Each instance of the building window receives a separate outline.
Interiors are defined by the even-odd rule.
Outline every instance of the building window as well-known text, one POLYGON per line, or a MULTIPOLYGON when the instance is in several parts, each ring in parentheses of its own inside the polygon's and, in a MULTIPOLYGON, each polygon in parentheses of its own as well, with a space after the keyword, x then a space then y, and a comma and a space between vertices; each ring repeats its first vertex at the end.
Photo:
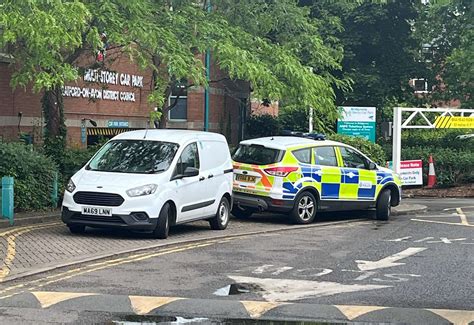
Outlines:
POLYGON ((416 94, 424 93, 428 93, 428 84, 426 79, 421 78, 419 79, 412 79, 410 80, 410 84, 416 94))
POLYGON ((170 106, 174 105, 169 112, 169 117, 168 115, 169 120, 174 121, 187 121, 187 88, 186 83, 178 83, 173 89, 171 94, 169 98, 169 104, 170 106))

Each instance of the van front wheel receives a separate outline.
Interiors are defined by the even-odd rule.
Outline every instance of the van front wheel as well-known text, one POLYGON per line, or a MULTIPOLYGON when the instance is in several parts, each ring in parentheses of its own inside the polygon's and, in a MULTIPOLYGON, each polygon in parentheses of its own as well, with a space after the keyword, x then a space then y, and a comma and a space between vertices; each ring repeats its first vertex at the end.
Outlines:
POLYGON ((169 233, 169 226, 170 218, 172 211, 171 207, 169 203, 165 203, 163 207, 160 212, 157 223, 156 227, 153 232, 153 237, 159 239, 165 239, 168 237, 169 233))
POLYGON ((229 221, 230 211, 230 206, 229 201, 224 196, 220 201, 216 215, 211 219, 209 220, 210 226, 212 230, 222 230, 226 229, 227 226, 229 221))

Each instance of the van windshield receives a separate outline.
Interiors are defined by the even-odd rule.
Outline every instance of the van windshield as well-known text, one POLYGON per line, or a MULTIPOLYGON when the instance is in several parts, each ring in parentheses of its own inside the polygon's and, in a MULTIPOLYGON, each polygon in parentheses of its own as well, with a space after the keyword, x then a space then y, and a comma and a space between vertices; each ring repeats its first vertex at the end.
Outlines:
POLYGON ((101 148, 85 169, 96 171, 128 173, 157 173, 165 171, 169 168, 172 161, 179 147, 176 143, 142 140, 117 140, 109 142, 101 148))

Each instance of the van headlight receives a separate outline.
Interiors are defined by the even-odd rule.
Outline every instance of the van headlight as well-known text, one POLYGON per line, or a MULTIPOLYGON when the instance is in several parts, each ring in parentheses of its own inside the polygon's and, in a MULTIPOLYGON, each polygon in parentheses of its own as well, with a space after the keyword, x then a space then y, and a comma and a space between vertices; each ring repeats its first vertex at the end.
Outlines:
POLYGON ((131 197, 135 197, 149 195, 155 193, 157 186, 156 184, 147 184, 149 185, 144 185, 139 187, 133 188, 126 191, 127 195, 131 197))
POLYGON ((69 192, 72 193, 76 188, 76 187, 73 181, 71 180, 73 179, 69 179, 68 183, 67 184, 65 189, 69 192))

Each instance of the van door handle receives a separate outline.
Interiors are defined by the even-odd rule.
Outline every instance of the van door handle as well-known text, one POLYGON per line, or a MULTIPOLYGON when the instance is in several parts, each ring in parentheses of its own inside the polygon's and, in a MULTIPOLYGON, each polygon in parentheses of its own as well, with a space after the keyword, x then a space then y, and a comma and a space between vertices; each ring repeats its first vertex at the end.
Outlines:
POLYGON ((204 181, 205 179, 205 177, 201 176, 199 179, 199 181, 204 181))
POLYGON ((211 173, 208 177, 208 179, 213 178, 215 176, 212 174, 211 173))

